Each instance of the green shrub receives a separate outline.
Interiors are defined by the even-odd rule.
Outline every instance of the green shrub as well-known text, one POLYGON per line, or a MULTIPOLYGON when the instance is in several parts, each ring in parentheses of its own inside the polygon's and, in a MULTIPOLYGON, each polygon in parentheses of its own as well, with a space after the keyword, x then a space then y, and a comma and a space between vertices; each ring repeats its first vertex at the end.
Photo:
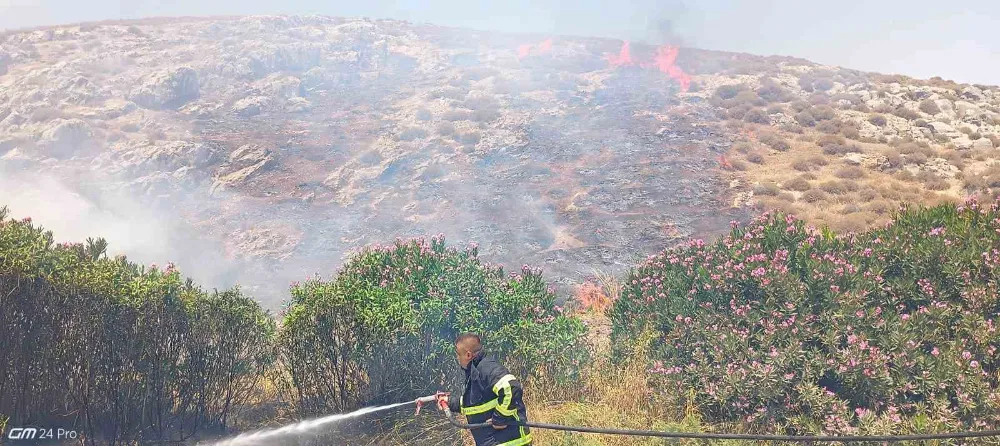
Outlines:
MULTIPOLYGON (((765 214, 711 245, 699 240, 650 258, 627 273, 621 295, 611 310, 613 346, 630 346, 642 332, 653 335, 650 380, 661 393, 690 388, 690 402, 707 421, 749 425, 772 433, 777 425, 790 434, 832 434, 869 432, 876 420, 891 426, 949 425, 948 430, 975 429, 1000 424, 1000 405, 993 403, 1000 388, 997 320, 1000 301, 995 279, 1000 239, 992 221, 1000 221, 1000 206, 970 202, 962 207, 947 205, 898 212, 887 227, 849 236, 807 229, 802 221, 783 214, 765 214)), ((856 212, 849 226, 858 227, 874 215, 856 212)))
POLYGON ((284 320, 281 346, 287 356, 302 406, 311 411, 342 410, 346 407, 409 399, 433 393, 435 389, 458 387, 452 340, 460 331, 476 331, 513 373, 527 381, 536 373, 565 380, 575 379, 580 365, 587 360, 585 348, 580 343, 585 329, 580 321, 562 315, 553 292, 542 278, 541 271, 524 266, 519 273, 507 275, 501 267, 480 262, 475 246, 461 251, 446 246, 442 235, 431 239, 397 240, 394 245, 367 247, 352 257, 332 281, 310 280, 292 287, 292 303, 284 320))
POLYGON ((0 322, 0 349, 4 357, 0 379, 0 389, 7 389, 0 401, 0 413, 10 416, 9 425, 32 423, 54 425, 83 432, 96 443, 121 444, 176 442, 198 431, 225 429, 236 408, 249 403, 249 392, 274 360, 273 341, 275 322, 253 300, 236 289, 207 294, 182 277, 172 264, 164 268, 140 266, 121 256, 110 258, 106 255, 107 244, 101 239, 69 244, 55 244, 52 233, 33 225, 30 219, 8 221, 6 208, 0 208, 0 322), (64 413, 85 413, 87 417, 63 418, 64 413))

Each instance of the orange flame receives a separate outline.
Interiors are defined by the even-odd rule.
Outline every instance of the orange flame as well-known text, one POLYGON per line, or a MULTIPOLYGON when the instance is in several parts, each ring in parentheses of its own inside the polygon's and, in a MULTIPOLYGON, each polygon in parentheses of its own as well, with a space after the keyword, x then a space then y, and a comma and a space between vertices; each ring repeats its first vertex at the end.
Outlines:
POLYGON ((611 66, 616 67, 632 65, 636 64, 636 61, 633 60, 630 53, 630 45, 628 41, 624 41, 618 56, 612 55, 607 55, 607 59, 611 65, 611 66))
POLYGON ((734 170, 734 168, 731 163, 724 155, 720 155, 718 160, 719 162, 720 167, 726 170, 734 170))
POLYGON ((673 46, 667 45, 659 47, 653 63, 642 65, 645 67, 655 66, 662 72, 668 75, 679 83, 682 91, 686 91, 690 88, 691 79, 690 75, 686 74, 678 67, 675 64, 679 49, 673 46))
POLYGON ((520 60, 528 56, 530 53, 532 46, 531 44, 523 44, 525 45, 520 45, 517 50, 518 55, 518 59, 520 60))
POLYGON ((655 56, 652 62, 639 64, 632 56, 630 52, 630 42, 624 41, 619 53, 617 56, 610 54, 606 55, 606 58, 612 67, 618 67, 635 65, 639 65, 644 68, 655 67, 675 80, 680 84, 681 90, 686 92, 689 89, 691 81, 691 76, 683 72, 679 67, 675 65, 679 50, 677 47, 666 45, 658 48, 655 56))
POLYGON ((547 54, 552 50, 553 40, 550 38, 536 45, 532 44, 524 44, 519 46, 517 50, 519 61, 527 57, 533 53, 537 55, 547 54))
POLYGON ((581 306, 584 311, 595 311, 603 314, 613 303, 610 297, 597 285, 588 281, 577 287, 575 295, 577 301, 581 306))

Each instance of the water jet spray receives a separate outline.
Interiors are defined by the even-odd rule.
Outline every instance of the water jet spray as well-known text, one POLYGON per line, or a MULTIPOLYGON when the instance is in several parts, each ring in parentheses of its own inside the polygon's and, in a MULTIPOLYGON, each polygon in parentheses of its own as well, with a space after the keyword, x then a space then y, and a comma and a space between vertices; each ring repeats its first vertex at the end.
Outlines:
POLYGON ((419 414, 421 407, 425 404, 434 402, 438 394, 421 397, 410 401, 380 406, 363 408, 346 414, 335 414, 309 420, 301 421, 284 426, 271 429, 265 429, 254 432, 238 435, 229 439, 207 444, 211 446, 237 446, 263 444, 267 441, 286 435, 298 435, 335 422, 358 417, 364 415, 396 408, 412 404, 416 404, 416 414, 419 414))

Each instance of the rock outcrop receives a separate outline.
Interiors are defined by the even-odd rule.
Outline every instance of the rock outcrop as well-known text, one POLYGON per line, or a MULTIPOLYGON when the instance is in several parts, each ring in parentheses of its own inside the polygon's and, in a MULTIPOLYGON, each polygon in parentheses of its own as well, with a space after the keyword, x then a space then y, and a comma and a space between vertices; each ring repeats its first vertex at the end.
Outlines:
POLYGON ((153 73, 143 78, 140 86, 135 89, 128 95, 128 99, 142 107, 152 109, 177 108, 190 101, 199 98, 200 88, 197 72, 189 67, 180 67, 153 73))

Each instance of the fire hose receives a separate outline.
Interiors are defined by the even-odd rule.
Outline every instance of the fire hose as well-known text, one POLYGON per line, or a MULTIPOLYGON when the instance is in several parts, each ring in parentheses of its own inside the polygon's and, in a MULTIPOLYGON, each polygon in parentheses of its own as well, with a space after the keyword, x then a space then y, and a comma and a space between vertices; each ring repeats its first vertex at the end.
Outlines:
MULTIPOLYGON (((531 428, 574 432, 630 436, 655 437, 677 439, 742 440, 766 441, 801 442, 898 442, 968 438, 1000 437, 1000 430, 971 431, 943 433, 900 435, 844 435, 838 436, 816 435, 778 435, 678 432, 573 426, 534 422, 511 422, 507 425, 522 426, 531 428)), ((452 426, 467 430, 486 428, 492 428, 492 423, 488 422, 471 424, 460 422, 446 405, 438 405, 452 426)), ((423 403, 431 403, 438 399, 439 394, 417 399, 417 415, 423 403)))

